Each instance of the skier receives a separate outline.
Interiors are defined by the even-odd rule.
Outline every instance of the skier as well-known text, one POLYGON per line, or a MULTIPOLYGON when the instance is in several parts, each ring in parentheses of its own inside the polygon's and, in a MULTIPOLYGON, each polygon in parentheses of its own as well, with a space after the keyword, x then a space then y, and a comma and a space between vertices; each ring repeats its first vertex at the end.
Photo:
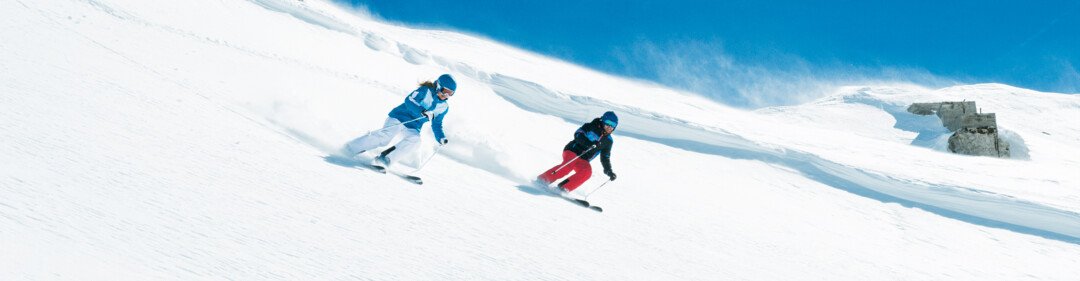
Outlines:
POLYGON ((412 152, 419 140, 419 133, 423 124, 430 120, 435 139, 441 145, 445 145, 449 142, 444 134, 442 124, 443 119, 448 110, 449 105, 447 100, 454 95, 456 88, 456 81, 448 74, 442 74, 434 82, 428 81, 421 83, 419 87, 407 96, 402 104, 390 111, 384 124, 384 128, 357 138, 347 143, 343 149, 347 156, 353 157, 375 148, 385 146, 399 134, 405 135, 397 144, 375 158, 373 166, 388 166, 395 155, 399 152, 412 152))
POLYGON ((591 177, 592 171, 589 162, 599 154, 604 172, 612 182, 616 179, 616 175, 612 170, 610 162, 610 154, 613 142, 611 134, 618 125, 618 118, 614 112, 609 111, 582 126, 574 134, 574 139, 565 146, 562 155, 563 161, 537 177, 535 181, 539 185, 562 195, 573 191, 591 177), (576 173, 552 188, 551 183, 568 175, 572 170, 576 173))

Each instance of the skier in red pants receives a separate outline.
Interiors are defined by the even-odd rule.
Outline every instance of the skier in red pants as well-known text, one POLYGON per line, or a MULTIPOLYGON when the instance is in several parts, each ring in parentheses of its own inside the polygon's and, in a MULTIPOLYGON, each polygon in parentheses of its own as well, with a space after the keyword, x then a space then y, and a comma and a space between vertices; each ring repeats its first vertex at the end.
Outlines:
POLYGON ((616 174, 612 171, 610 161, 610 153, 613 142, 611 134, 618 125, 618 118, 614 112, 608 111, 601 116, 585 124, 574 133, 574 139, 565 146, 562 154, 563 162, 553 167, 537 177, 536 184, 557 193, 562 194, 573 191, 591 177, 592 169, 589 162, 598 155, 601 157, 601 163, 604 168, 604 172, 613 182, 616 178, 616 174), (550 186, 553 182, 568 175, 572 171, 576 173, 554 187, 550 186))

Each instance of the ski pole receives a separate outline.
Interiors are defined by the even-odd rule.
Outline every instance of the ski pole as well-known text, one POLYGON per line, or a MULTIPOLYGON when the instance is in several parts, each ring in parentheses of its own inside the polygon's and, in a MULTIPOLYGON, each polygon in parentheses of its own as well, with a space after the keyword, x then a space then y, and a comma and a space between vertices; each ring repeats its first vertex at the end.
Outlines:
POLYGON ((427 117, 423 116, 418 118, 407 121, 400 123, 383 127, 383 128, 366 133, 365 136, 373 133, 382 131, 398 126, 403 125, 420 120, 425 118, 427 117))
POLYGON ((577 159, 581 157, 581 155, 588 153, 588 152, 597 147, 598 146, 594 144, 580 154, 575 156, 575 157, 565 163, 555 170, 551 172, 551 174, 555 174, 563 168, 571 163, 577 159))
POLYGON ((437 154, 438 154, 442 147, 442 145, 438 146, 432 155, 427 158, 418 168, 410 173, 408 174, 414 174, 418 172, 425 167, 428 162, 437 154))
POLYGON ((600 189, 609 182, 612 180, 609 180, 611 179, 607 180, 598 187, 591 192, 586 195, 583 200, 587 200, 587 199, 590 195, 594 193, 600 189))
MULTIPOLYGON (((561 166, 552 172, 551 174, 555 174, 563 168, 571 163, 575 160, 581 157, 581 155, 587 154, 590 151, 598 146, 598 144, 594 144, 591 146, 586 150, 561 166)), ((603 134, 600 136, 601 139, 608 134, 605 133, 603 134)))

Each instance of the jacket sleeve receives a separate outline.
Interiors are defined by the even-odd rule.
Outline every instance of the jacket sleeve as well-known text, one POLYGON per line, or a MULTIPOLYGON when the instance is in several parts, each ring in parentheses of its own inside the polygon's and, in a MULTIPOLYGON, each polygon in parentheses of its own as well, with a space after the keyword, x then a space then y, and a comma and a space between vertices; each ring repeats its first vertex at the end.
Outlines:
POLYGON ((609 145, 604 146, 600 153, 601 163, 603 167, 605 172, 612 171, 612 169, 610 161, 611 150, 613 145, 613 139, 612 141, 607 144, 609 145))
POLYGON ((433 119, 431 127, 436 140, 440 141, 446 137, 443 130, 443 122, 444 116, 448 113, 449 109, 447 106, 446 109, 441 113, 435 116, 434 121, 433 119))

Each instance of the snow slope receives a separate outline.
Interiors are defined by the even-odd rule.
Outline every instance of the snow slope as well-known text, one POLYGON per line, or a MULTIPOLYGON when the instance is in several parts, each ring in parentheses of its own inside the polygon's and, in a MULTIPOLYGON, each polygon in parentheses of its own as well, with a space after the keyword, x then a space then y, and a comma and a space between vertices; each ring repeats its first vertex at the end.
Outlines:
MULTIPOLYGON (((103 0, 63 1, 0 0, 0 175, 0 279, 362 279, 747 280, 1074 280, 1080 273, 1080 124, 1080 98, 989 83, 930 90, 914 85, 868 85, 842 88, 834 95, 804 105, 744 111, 653 84, 614 77, 482 39, 453 32, 409 29, 360 18, 327 3, 309 0, 189 1, 172 2, 103 0), (447 72, 459 78, 459 93, 452 98, 446 128, 451 143, 420 173, 428 183, 417 187, 397 178, 348 167, 328 155, 344 142, 380 126, 386 115, 419 82, 447 72), (559 150, 576 127, 609 109, 621 116, 612 163, 620 178, 589 197, 604 213, 581 209, 524 184, 559 159, 559 150), (1023 157, 1008 159, 951 155, 940 150, 941 129, 933 116, 914 116, 903 111, 909 103, 967 99, 998 115, 999 124, 1023 157)), ((406 163, 413 165, 434 151, 429 129, 424 129, 425 148, 406 163)), ((598 175, 575 194, 583 197, 604 181, 598 175)))

